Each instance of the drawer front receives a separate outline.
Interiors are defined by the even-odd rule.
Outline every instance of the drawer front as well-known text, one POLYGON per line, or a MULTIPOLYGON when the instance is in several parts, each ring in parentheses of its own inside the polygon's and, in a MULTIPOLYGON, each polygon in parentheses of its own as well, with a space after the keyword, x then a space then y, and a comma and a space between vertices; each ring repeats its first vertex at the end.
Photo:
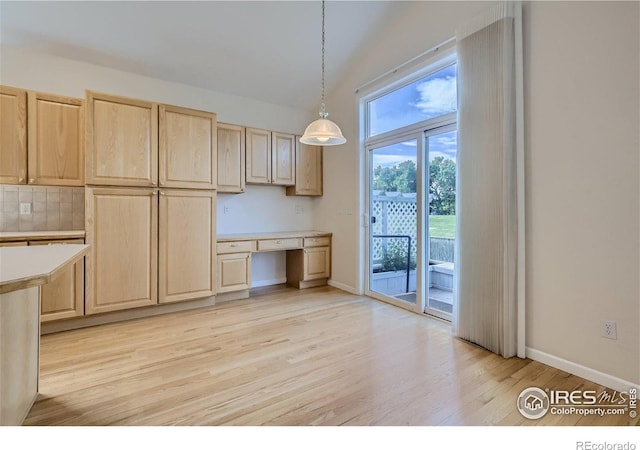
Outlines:
POLYGON ((331 237, 310 237, 308 238, 304 238, 304 247, 312 247, 329 246, 331 241, 331 237))
POLYGON ((301 248, 302 246, 302 239, 298 238, 293 238, 289 239, 279 239, 259 240, 257 251, 266 251, 281 250, 301 248))
POLYGON ((218 254, 243 253, 250 252, 254 251, 254 241, 236 241, 234 242, 227 242, 217 243, 216 248, 217 255, 218 254))

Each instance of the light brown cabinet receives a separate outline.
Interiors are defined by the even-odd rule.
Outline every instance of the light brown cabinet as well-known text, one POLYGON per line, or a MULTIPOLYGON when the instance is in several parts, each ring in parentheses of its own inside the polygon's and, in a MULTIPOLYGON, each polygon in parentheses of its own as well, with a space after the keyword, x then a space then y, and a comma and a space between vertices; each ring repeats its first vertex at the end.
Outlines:
POLYGON ((277 132, 272 132, 272 166, 271 183, 277 185, 289 186, 294 185, 296 180, 295 167, 295 146, 296 136, 277 132))
POLYGON ((92 185, 151 187, 157 185, 158 169, 158 104, 145 101, 109 95, 87 91, 86 162, 87 160, 86 183, 92 185))
POLYGON ((271 131, 252 128, 246 128, 246 182, 257 184, 271 184, 271 131))
POLYGON ((231 292, 246 291, 250 290, 251 270, 251 252, 257 251, 257 245, 255 240, 243 241, 223 242, 216 244, 217 262, 217 286, 216 290, 217 294, 223 294, 231 292))
MULTIPOLYGON (((67 267, 55 275, 51 281, 41 287, 41 322, 84 316, 84 257, 74 264, 67 267)), ((29 241, 29 245, 70 244, 85 244, 82 239, 70 240, 29 241)))
POLYGON ((0 86, 0 183, 69 186, 84 186, 84 107, 81 99, 53 95, 0 86))
POLYGON ((28 92, 28 184, 70 186, 84 186, 84 109, 82 100, 34 92, 28 92))
POLYGON ((295 139, 294 135, 252 128, 246 128, 246 183, 267 184, 287 186, 295 184, 295 139))
POLYGON ((251 269, 251 253, 246 252, 242 253, 218 254, 217 259, 217 293, 221 294, 229 292, 241 291, 250 289, 251 269))
POLYGON ((216 142, 217 138, 216 127, 216 114, 168 105, 159 105, 159 186, 173 188, 215 189, 217 173, 216 142))
MULTIPOLYGON (((85 272, 84 257, 74 264, 65 268, 56 274, 51 281, 41 287, 41 300, 40 321, 44 322, 82 316, 84 315, 84 280, 85 272)), ((36 245, 65 244, 85 244, 83 239, 59 239, 57 240, 41 240, 6 242, 0 243, 0 247, 36 245)))
POLYGON ((87 188, 86 228, 86 240, 93 250, 87 261, 86 314, 92 314, 213 296, 215 292, 215 191, 161 189, 101 188, 87 188))
POLYGON ((295 186, 286 187, 286 196, 323 196, 323 148, 318 146, 312 146, 300 143, 296 138, 296 152, 295 159, 296 163, 295 186))
POLYGON ((86 241, 91 247, 92 251, 86 258, 86 278, 85 307, 86 315, 157 304, 157 291, 158 202, 156 192, 152 189, 88 188, 86 192, 86 241))
POLYGON ((27 96, 26 91, 0 85, 0 183, 11 184, 21 184, 26 183, 27 169, 27 96))
POLYGON ((245 189, 245 131, 244 127, 230 124, 218 123, 217 128, 217 188, 218 192, 231 193, 242 193, 245 189))
POLYGON ((159 303, 166 303, 212 296, 215 292, 215 267, 214 263, 215 235, 215 193, 211 191, 181 190, 161 190, 159 197, 159 224, 158 228, 159 238, 159 303))
POLYGON ((289 250, 287 253, 287 284, 301 289, 315 286, 324 285, 331 274, 331 263, 330 238, 318 238, 324 240, 320 242, 316 239, 305 238, 304 248, 297 250, 289 250), (327 246, 318 246, 323 244, 325 239, 329 242, 327 246))

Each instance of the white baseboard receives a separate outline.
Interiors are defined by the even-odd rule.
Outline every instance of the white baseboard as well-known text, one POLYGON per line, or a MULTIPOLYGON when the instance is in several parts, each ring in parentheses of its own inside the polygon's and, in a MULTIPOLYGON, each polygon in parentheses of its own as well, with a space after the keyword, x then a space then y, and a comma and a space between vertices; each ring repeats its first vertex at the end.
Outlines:
POLYGON ((350 293, 356 295, 362 295, 358 290, 351 286, 329 279, 328 281, 328 285, 332 286, 350 293))
POLYGON ((616 377, 556 356, 528 347, 525 355, 531 359, 545 364, 602 385, 620 392, 628 392, 629 389, 634 387, 640 390, 640 385, 616 377))
POLYGON ((272 279, 266 280, 252 281, 251 286, 251 288, 255 288, 260 287, 275 285, 286 283, 287 280, 285 276, 284 278, 272 279))

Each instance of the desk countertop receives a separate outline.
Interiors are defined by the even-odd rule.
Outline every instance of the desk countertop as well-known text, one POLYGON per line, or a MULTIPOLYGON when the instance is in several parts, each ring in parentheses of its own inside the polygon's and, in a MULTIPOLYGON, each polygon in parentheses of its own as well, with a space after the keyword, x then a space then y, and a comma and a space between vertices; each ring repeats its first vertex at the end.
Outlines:
POLYGON ((262 232, 235 234, 222 234, 217 236, 217 242, 229 242, 247 240, 278 239, 313 237, 322 237, 326 236, 330 237, 333 233, 320 231, 315 231, 299 231, 277 232, 268 232, 266 233, 262 232))
POLYGON ((81 239, 85 237, 85 230, 73 230, 71 231, 34 231, 12 232, 0 232, 0 242, 20 241, 31 240, 43 240, 66 239, 72 239, 76 238, 81 239))
POLYGON ((54 275, 68 264, 74 263, 81 258, 88 252, 89 246, 74 244, 57 244, 42 246, 4 247, 0 248, 0 294, 48 283, 54 275))

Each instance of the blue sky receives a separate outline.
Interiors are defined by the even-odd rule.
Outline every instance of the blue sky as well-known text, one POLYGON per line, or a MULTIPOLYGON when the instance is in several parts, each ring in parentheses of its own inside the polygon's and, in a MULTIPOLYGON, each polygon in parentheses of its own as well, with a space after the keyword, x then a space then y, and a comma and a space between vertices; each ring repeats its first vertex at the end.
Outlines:
MULTIPOLYGON (((457 98, 456 89, 456 66, 452 65, 436 73, 394 91, 369 103, 371 135, 375 135, 444 114, 455 111, 457 98)), ((416 141, 408 141, 374 150, 374 165, 392 166, 408 159, 416 161, 416 141)), ((428 143, 430 160, 440 155, 455 160, 457 146, 456 131, 430 136, 428 143)))

